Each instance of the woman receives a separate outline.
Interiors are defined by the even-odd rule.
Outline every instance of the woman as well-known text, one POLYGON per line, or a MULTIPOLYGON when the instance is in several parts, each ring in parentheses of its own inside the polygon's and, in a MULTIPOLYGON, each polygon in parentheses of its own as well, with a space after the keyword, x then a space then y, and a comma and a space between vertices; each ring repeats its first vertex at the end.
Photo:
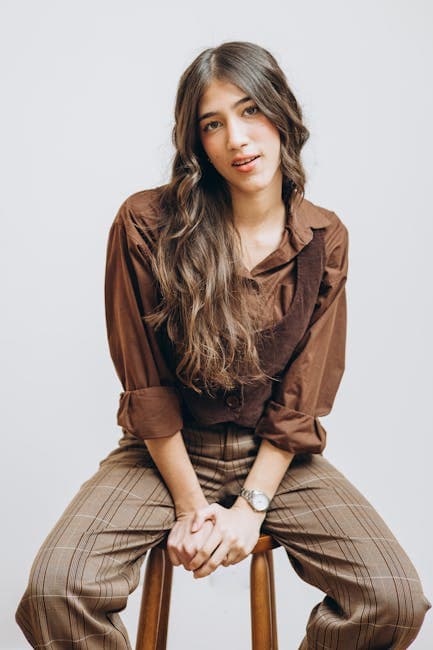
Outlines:
POLYGON ((203 51, 184 72, 178 87, 173 138, 176 150, 170 183, 134 194, 123 203, 109 232, 105 294, 109 349, 123 388, 117 415, 123 434, 117 447, 101 462, 97 473, 84 483, 45 541, 33 563, 29 583, 17 609, 16 620, 33 647, 63 648, 69 642, 86 642, 86 648, 130 648, 127 633, 118 614, 139 582, 139 573, 146 551, 166 536, 170 559, 201 579, 220 567, 238 563, 251 552, 262 529, 279 541, 298 575, 327 594, 311 613, 301 648, 375 649, 408 647, 417 635, 430 604, 424 593, 415 567, 372 505, 323 455, 327 435, 317 416, 329 414, 344 370, 348 231, 338 215, 304 198, 305 173, 299 155, 310 133, 303 124, 301 110, 278 64, 268 51, 249 42, 233 42, 203 51))

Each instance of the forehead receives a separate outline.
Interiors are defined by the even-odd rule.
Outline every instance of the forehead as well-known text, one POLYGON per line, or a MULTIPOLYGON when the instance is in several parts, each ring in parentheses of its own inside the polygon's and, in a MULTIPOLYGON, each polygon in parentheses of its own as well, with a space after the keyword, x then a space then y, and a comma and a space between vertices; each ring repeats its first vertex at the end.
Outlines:
POLYGON ((216 111, 216 110, 230 106, 248 93, 236 85, 226 80, 213 79, 206 87, 199 101, 199 108, 200 112, 204 112, 212 110, 216 111))

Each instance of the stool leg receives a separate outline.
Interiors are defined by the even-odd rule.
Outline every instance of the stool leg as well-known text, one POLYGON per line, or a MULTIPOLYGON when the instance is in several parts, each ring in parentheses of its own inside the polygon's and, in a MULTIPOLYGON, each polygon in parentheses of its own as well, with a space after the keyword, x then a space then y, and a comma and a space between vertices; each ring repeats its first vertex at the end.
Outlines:
POLYGON ((252 650, 272 650, 277 649, 275 604, 275 598, 273 582, 273 565, 270 563, 268 555, 272 551, 255 553, 252 557, 250 568, 250 583, 252 644, 252 650))
POLYGON ((173 566, 170 560, 167 549, 164 549, 164 561, 165 563, 164 572, 163 591, 161 603, 161 611, 157 646, 157 650, 166 650, 169 615, 171 596, 173 566))
POLYGON ((274 569, 272 549, 266 552, 269 569, 269 577, 270 593, 271 607, 272 629, 272 643, 271 650, 278 650, 277 622, 276 619, 276 603, 275 590, 274 569))
POLYGON ((251 560, 250 571, 251 622, 252 640, 252 650, 263 650, 271 648, 272 638, 270 606, 271 607, 269 588, 269 569, 265 552, 261 552, 253 555, 251 560))
POLYGON ((136 644, 136 650, 165 650, 166 643, 172 576, 172 565, 164 549, 154 547, 150 549, 145 571, 144 582, 136 644))

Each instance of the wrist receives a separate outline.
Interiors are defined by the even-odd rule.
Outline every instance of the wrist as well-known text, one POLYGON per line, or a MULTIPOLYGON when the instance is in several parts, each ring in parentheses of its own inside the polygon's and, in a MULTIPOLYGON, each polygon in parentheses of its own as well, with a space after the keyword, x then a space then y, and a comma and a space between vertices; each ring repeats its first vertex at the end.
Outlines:
POLYGON ((251 506, 243 497, 239 496, 235 501, 232 506, 232 508, 237 509, 248 512, 255 516, 256 519, 260 521, 264 520, 266 516, 266 511, 259 512, 254 510, 251 506))
POLYGON ((176 515, 177 516, 182 513, 195 513, 196 511, 209 505, 207 500, 202 491, 200 485, 198 487, 188 492, 185 492, 174 500, 176 515))

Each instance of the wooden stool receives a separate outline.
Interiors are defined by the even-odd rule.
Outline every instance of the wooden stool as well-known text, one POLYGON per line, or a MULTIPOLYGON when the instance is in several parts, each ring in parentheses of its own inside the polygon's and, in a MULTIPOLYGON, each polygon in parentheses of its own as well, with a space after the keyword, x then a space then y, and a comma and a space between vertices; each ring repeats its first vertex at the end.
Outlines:
MULTIPOLYGON (((136 650, 166 650, 166 646, 173 567, 167 551, 165 538, 161 543, 150 549, 146 564, 136 644, 136 650)), ((281 546, 270 535, 262 534, 251 553, 250 576, 250 595, 252 646, 252 650, 278 650, 274 578, 272 549, 281 546)))

